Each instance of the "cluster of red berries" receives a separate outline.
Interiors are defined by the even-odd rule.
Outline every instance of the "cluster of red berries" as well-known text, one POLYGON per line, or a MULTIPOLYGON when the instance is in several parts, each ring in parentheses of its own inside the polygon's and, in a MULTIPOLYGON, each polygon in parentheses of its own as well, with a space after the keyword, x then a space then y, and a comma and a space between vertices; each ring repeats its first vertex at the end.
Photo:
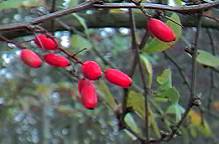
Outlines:
POLYGON ((150 18, 147 23, 147 28, 153 36, 154 36, 158 39, 165 42, 171 42, 176 40, 176 36, 172 29, 166 24, 160 20, 159 20, 155 18, 150 18))
MULTIPOLYGON (((27 65, 33 68, 37 68, 41 67, 43 62, 40 56, 33 51, 29 49, 22 49, 20 55, 21 60, 27 65)), ((48 36, 44 34, 38 34, 34 39, 35 44, 40 48, 44 50, 58 50, 58 43, 56 39, 48 36)), ((65 57, 64 56, 53 53, 48 53, 44 55, 43 54, 43 58, 46 63, 52 66, 57 67, 66 67, 70 65, 70 61, 65 57)))
MULTIPOLYGON (((79 99, 80 97, 81 102, 85 108, 89 109, 93 109, 97 106, 98 100, 98 98, 93 80, 97 80, 101 77, 102 73, 101 69, 97 63, 93 61, 87 61, 82 64, 82 71, 84 78, 79 80, 78 85, 79 99)), ((171 42, 176 40, 176 37, 172 29, 167 25, 163 22, 159 20, 154 18, 150 18, 147 24, 147 27, 151 34, 160 40, 166 42, 171 42)), ((109 68, 104 71, 104 75, 105 77, 109 82, 119 86, 123 88, 127 88, 132 85, 132 80, 129 76, 122 72, 116 69, 109 68)))
MULTIPOLYGON (((93 109, 97 106, 98 100, 98 98, 93 80, 97 80, 101 77, 102 73, 100 66, 94 61, 85 61, 82 65, 82 71, 84 78, 80 79, 78 83, 78 91, 80 96, 79 97, 84 107, 88 109, 93 109)), ((111 83, 121 87, 123 88, 127 88, 131 86, 132 82, 132 80, 129 76, 122 72, 116 69, 111 68, 107 68, 104 72, 104 75, 107 80, 111 83)))
MULTIPOLYGON (((99 79, 102 75, 102 71, 99 65, 94 61, 89 60, 84 62, 83 62, 81 67, 81 71, 83 75, 83 78, 78 80, 78 87, 79 97, 81 102, 85 108, 89 109, 93 109, 97 106, 98 100, 98 98, 95 86, 93 81, 99 79)), ((129 76, 122 72, 116 69, 110 68, 109 68, 104 71, 104 75, 107 80, 111 83, 121 87, 123 88, 127 88, 131 86, 132 82, 132 80, 129 76)), ((39 68, 42 64, 42 60, 39 55, 37 55, 34 51, 27 49, 22 49, 21 52, 20 57, 23 62, 29 66, 33 68, 39 68)), ((38 34, 34 39, 35 44, 40 48, 46 50, 58 50, 58 44, 57 40, 53 38, 43 34, 38 34)), ((65 68, 64 67, 70 66, 70 62, 66 57, 53 53, 48 53, 44 55, 43 54, 43 58, 46 63, 52 66, 65 68)))
MULTIPOLYGON (((83 74, 83 78, 78 80, 78 87, 79 97, 81 102, 85 108, 90 109, 94 109, 97 105, 98 102, 98 98, 95 86, 93 81, 99 79, 102 75, 102 71, 99 65, 94 61, 89 60, 82 63, 81 70, 83 74)), ((160 40, 166 42, 170 42, 175 41, 176 37, 172 29, 167 25, 163 22, 159 20, 154 18, 150 18, 148 21, 147 25, 147 29, 149 30, 151 34, 160 40)), ((131 86, 132 82, 132 80, 129 76, 122 72, 116 69, 109 68, 104 71, 104 75, 107 80, 111 83, 121 87, 123 88, 127 88, 131 86)), ((36 45, 40 48, 44 50, 58 50, 59 48, 57 40, 54 38, 44 34, 39 34, 35 37, 34 41, 36 45)), ((27 49, 22 49, 21 52, 20 57, 24 63, 33 68, 37 68, 41 67, 42 63, 42 61, 41 57, 31 50, 27 49)), ((43 54, 43 58, 46 63, 52 66, 57 67, 62 67, 62 68, 66 67, 70 65, 70 61, 65 57, 54 53, 48 53, 44 55, 43 54)))

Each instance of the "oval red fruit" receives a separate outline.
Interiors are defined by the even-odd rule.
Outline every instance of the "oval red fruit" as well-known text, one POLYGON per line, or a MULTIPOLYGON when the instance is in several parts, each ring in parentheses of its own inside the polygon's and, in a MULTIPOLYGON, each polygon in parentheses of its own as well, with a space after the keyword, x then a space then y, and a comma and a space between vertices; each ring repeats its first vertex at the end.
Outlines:
POLYGON ((89 80, 85 79, 81 79, 80 81, 79 79, 78 85, 78 89, 81 101, 81 102, 85 108, 89 109, 93 109, 96 108, 98 101, 98 99, 95 86, 93 82, 89 80))
POLYGON ((79 95, 81 93, 81 89, 86 85, 89 85, 90 81, 86 79, 80 79, 78 82, 78 89, 79 95))
POLYGON ((86 77, 88 79, 92 80, 96 80, 100 78, 102 74, 102 72, 100 66, 94 61, 85 61, 82 65, 82 72, 85 78, 86 77))
POLYGON ((21 60, 27 65, 33 68, 37 68, 41 67, 42 63, 42 60, 41 59, 36 53, 29 49, 22 49, 20 55, 21 60))
POLYGON ((48 50, 54 50, 58 49, 58 44, 56 40, 52 38, 48 37, 44 34, 38 34, 34 39, 35 44, 40 48, 48 50))
POLYGON ((160 20, 154 18, 150 18, 147 23, 147 27, 148 29, 152 34, 154 36, 160 40, 166 42, 171 42, 176 40, 176 36, 172 29, 166 24, 160 20))
POLYGON ((44 55, 44 59, 46 62, 48 64, 52 66, 59 67, 66 67, 70 65, 70 62, 66 57, 59 55, 51 53, 44 55))
POLYGON ((126 88, 130 87, 132 83, 132 79, 129 76, 122 72, 116 69, 109 68, 105 70, 104 73, 106 79, 110 82, 121 87, 126 88))

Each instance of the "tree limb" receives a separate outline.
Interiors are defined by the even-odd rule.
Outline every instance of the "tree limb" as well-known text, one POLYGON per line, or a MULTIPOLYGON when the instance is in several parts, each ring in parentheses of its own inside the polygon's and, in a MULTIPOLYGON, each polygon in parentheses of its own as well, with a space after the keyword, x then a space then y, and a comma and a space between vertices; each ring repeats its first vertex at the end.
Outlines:
MULTIPOLYGON (((127 13, 103 13, 102 11, 98 11, 98 12, 91 14, 79 14, 82 18, 86 20, 87 27, 90 28, 97 28, 112 27, 114 28, 125 27, 129 28, 129 17, 127 13)), ((6 25, 0 26, 0 34, 10 39, 27 35, 30 35, 31 33, 25 29, 23 24, 19 23, 18 24, 6 25), (23 26, 23 28, 21 29, 15 29, 13 28, 20 27, 23 26)), ((69 15, 62 18, 60 18, 60 20, 65 22, 65 24, 69 26, 79 30, 83 30, 82 26, 73 16, 69 15)), ((198 21, 195 17, 191 16, 188 16, 180 15, 181 21, 183 26, 186 27, 196 27, 197 21, 198 21)), ((211 19, 207 18, 203 18, 202 21, 202 27, 208 28, 219 29, 219 23, 211 19)), ((146 21, 147 21, 143 15, 138 13, 139 14, 135 14, 136 27, 139 28, 145 28, 146 21)), ((55 31, 60 31, 67 30, 60 23, 56 23, 54 27, 55 31)), ((46 22, 41 24, 42 27, 49 31, 51 31, 52 30, 50 26, 50 21, 46 21, 46 22)))
MULTIPOLYGON (((215 2, 199 4, 199 5, 181 6, 177 6, 175 7, 167 5, 160 4, 148 3, 141 3, 141 7, 145 8, 146 9, 163 10, 168 11, 172 11, 185 14, 190 14, 200 12, 200 11, 208 9, 219 6, 219 1, 215 1, 215 2)), ((107 3, 103 4, 94 4, 94 7, 97 8, 111 8, 109 9, 116 8, 137 8, 139 7, 132 3, 107 3)))
MULTIPOLYGON (((130 3, 100 3, 99 4, 100 0, 91 0, 83 3, 75 7, 58 11, 41 16, 34 19, 31 22, 10 24, 0 26, 0 31, 2 35, 10 39, 15 38, 21 36, 30 34, 27 29, 32 25, 44 24, 41 26, 46 29, 51 31, 51 28, 48 22, 53 19, 68 15, 72 13, 80 12, 84 10, 92 9, 105 8, 138 8, 138 6, 134 4, 130 3)), ((81 16, 87 21, 87 26, 91 28, 112 27, 129 27, 128 22, 128 13, 119 13, 114 14, 106 13, 96 13, 94 14, 89 14, 81 16)), ((190 14, 199 12, 199 11, 208 9, 219 6, 219 1, 215 2, 189 6, 175 7, 160 4, 144 3, 141 4, 142 7, 149 9, 161 10, 172 11, 185 14, 185 13, 190 14)), ((185 17, 181 19, 184 26, 195 26, 197 21, 192 17, 189 18, 184 16, 185 17)), ((211 19, 211 20, 207 19, 203 21, 203 27, 214 28, 219 28, 219 24, 211 19)), ((139 15, 139 17, 136 21, 137 25, 135 26, 142 29, 145 25, 145 18, 139 15)), ((82 27, 79 23, 74 20, 73 23, 70 19, 65 19, 66 24, 80 29, 82 27)), ((59 25, 54 26, 54 30, 63 30, 63 26, 59 25)))

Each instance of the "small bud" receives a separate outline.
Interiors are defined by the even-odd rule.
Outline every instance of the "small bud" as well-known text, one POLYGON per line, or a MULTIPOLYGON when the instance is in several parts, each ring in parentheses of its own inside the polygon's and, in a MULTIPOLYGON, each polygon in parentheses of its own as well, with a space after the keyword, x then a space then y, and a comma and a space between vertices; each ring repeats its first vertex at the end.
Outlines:
POLYGON ((36 53, 29 49, 22 49, 20 55, 21 60, 27 65, 33 68, 37 68, 41 67, 42 63, 42 60, 41 59, 36 53))
POLYGON ((82 65, 82 72, 85 78, 86 77, 88 79, 92 80, 96 80, 100 78, 102 74, 102 72, 100 66, 94 61, 85 61, 82 65))
POLYGON ((106 79, 110 82, 121 87, 126 88, 130 87, 132 83, 132 79, 129 76, 122 72, 116 69, 109 68, 105 70, 104 74, 106 79))
POLYGON ((44 59, 46 62, 48 64, 55 67, 64 67, 62 68, 69 66, 70 64, 70 62, 66 57, 59 55, 51 53, 44 55, 44 59))
POLYGON ((54 50, 58 49, 58 44, 56 40, 52 38, 48 37, 44 34, 38 34, 34 39, 35 44, 40 48, 48 50, 54 50))
POLYGON ((166 42, 171 42, 176 40, 176 38, 175 34, 171 28, 166 24, 160 20, 154 18, 150 18, 147 23, 147 28, 151 33, 154 36, 160 40, 166 42))

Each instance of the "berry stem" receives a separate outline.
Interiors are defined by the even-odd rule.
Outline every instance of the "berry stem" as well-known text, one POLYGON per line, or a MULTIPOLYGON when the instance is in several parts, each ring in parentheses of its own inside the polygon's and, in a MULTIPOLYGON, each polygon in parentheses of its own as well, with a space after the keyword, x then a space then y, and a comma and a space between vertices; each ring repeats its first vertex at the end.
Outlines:
POLYGON ((0 39, 8 43, 14 44, 17 48, 21 49, 25 49, 27 48, 18 43, 14 41, 7 39, 5 36, 1 35, 0 34, 0 39))
POLYGON ((75 58, 75 54, 70 53, 72 52, 67 51, 61 47, 59 47, 59 50, 71 58, 76 61, 76 63, 82 64, 84 63, 77 58, 76 56, 75 58))

